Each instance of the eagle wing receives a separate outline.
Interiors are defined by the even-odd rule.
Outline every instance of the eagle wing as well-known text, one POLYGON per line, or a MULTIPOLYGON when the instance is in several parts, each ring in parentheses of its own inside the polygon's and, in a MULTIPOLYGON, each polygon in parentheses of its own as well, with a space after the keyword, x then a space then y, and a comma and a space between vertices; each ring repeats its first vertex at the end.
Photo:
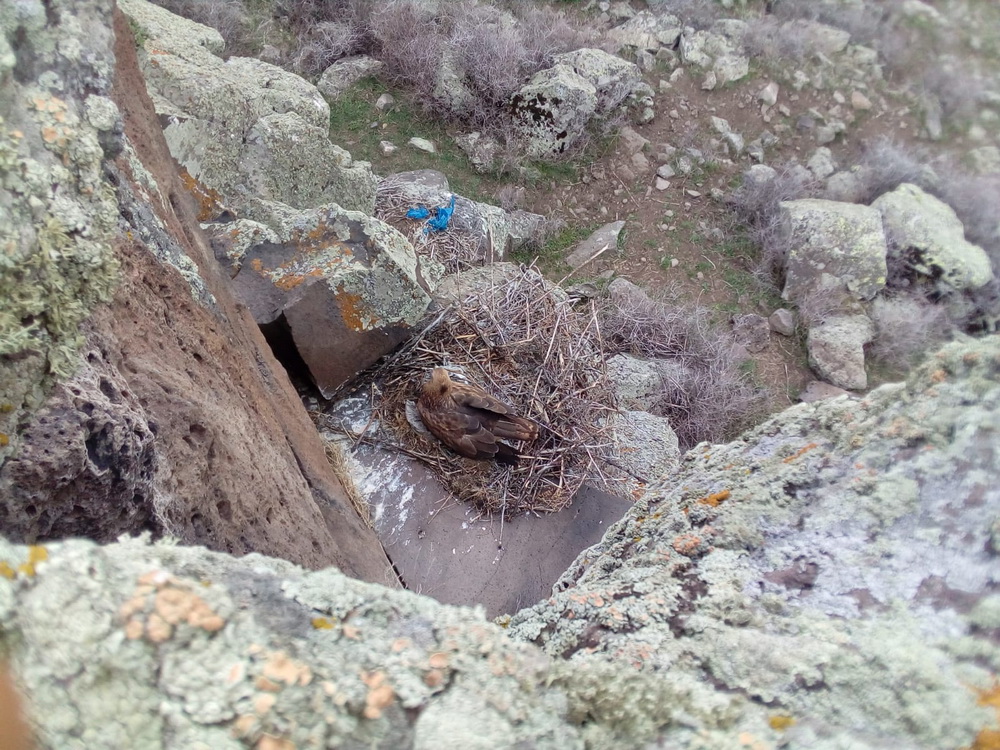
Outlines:
POLYGON ((534 440, 538 434, 538 427, 534 422, 514 414, 514 409, 503 402, 487 394, 477 387, 463 384, 455 384, 452 389, 452 398, 460 410, 478 420, 480 424, 497 438, 517 440, 534 440))
POLYGON ((443 443, 465 457, 479 459, 495 458, 506 453, 497 441, 497 437, 486 425, 484 417, 488 412, 471 406, 442 404, 428 399, 420 399, 418 403, 418 409, 425 426, 443 443))

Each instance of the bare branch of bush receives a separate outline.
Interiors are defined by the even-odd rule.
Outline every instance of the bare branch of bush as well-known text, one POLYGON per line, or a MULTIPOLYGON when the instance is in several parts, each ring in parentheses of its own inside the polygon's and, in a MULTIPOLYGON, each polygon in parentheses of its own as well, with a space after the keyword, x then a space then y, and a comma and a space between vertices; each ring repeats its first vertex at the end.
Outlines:
POLYGON ((894 371, 905 372, 920 356, 946 339, 952 329, 945 308, 916 295, 898 295, 894 296, 878 296, 872 303, 868 313, 875 326, 875 335, 867 350, 871 357, 894 371))
POLYGON ((311 76, 318 76, 337 60, 343 57, 358 53, 363 50, 364 37, 360 29, 349 24, 333 22, 320 22, 310 32, 307 40, 303 42, 295 59, 294 66, 300 73, 311 76))
POLYGON ((736 343, 731 333, 713 325, 707 308, 653 300, 643 295, 621 295, 603 309, 601 318, 607 347, 610 352, 667 360, 680 366, 664 377, 662 394, 653 412, 669 419, 683 451, 702 441, 723 441, 730 438, 762 412, 766 394, 754 385, 741 369, 735 355, 736 343))

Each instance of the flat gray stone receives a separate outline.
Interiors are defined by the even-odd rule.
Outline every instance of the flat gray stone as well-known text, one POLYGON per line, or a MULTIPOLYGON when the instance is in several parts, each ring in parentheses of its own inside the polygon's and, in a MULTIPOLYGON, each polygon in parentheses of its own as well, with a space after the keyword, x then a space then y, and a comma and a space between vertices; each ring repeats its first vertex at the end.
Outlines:
POLYGON ((618 238, 624 226, 625 221, 617 221, 605 225, 597 230, 589 237, 580 243, 576 247, 566 258, 566 263, 574 270, 578 269, 595 257, 599 254, 616 253, 618 238))

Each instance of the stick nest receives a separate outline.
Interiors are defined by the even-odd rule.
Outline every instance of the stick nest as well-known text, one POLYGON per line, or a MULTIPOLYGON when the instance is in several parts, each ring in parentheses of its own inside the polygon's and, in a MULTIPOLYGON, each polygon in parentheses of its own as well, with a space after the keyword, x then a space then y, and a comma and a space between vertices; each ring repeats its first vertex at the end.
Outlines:
POLYGON ((535 268, 491 266, 479 271, 481 283, 458 295, 409 345, 370 373, 376 395, 375 418, 398 447, 432 467, 446 488, 459 499, 471 503, 484 514, 516 515, 527 512, 554 512, 566 508, 583 483, 592 480, 610 487, 609 464, 613 465, 612 422, 616 397, 606 374, 598 310, 592 301, 574 304, 562 290, 545 281, 535 268), (514 445, 523 456, 515 466, 465 459, 448 450, 431 435, 418 433, 406 418, 406 402, 415 400, 428 370, 445 365, 455 374, 460 374, 541 425, 540 437, 531 444, 514 445))
POLYGON ((407 211, 414 206, 414 200, 401 191, 398 184, 391 178, 387 178, 378 186, 375 216, 393 227, 406 237, 419 257, 441 264, 449 274, 480 266, 493 259, 487 257, 491 251, 482 238, 458 226, 450 226, 447 231, 427 231, 426 221, 422 219, 411 219, 406 217, 407 211))

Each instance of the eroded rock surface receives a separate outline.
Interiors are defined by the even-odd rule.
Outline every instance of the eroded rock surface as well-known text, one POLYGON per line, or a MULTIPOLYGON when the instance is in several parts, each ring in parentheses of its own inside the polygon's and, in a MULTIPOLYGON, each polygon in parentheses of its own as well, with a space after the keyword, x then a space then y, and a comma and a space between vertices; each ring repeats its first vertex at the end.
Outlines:
MULTIPOLYGON (((2 119, 0 236, 16 250, 0 272, 0 324, 5 325, 0 373, 0 521, 7 536, 26 541, 85 534, 103 540, 147 530, 238 554, 259 550, 314 567, 334 565, 361 577, 391 582, 387 562, 374 536, 354 514, 295 392, 248 313, 235 302, 202 234, 140 74, 133 31, 110 0, 57 0, 46 7, 28 2, 0 11, 3 44, 0 107, 2 119)), ((215 34, 179 26, 178 43, 208 55, 215 34)))

